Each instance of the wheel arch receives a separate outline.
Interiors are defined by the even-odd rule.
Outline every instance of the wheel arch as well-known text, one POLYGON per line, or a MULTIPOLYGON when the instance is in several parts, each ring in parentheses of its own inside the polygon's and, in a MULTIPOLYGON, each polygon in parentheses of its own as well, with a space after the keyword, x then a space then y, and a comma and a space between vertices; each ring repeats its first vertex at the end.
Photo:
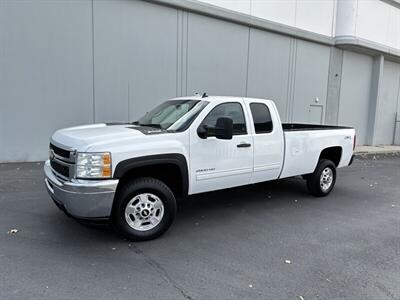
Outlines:
POLYGON ((120 184, 124 184, 128 180, 144 176, 146 177, 150 176, 161 180, 170 187, 176 196, 180 197, 184 197, 188 195, 189 187, 189 177, 187 160, 184 155, 176 153, 171 154, 163 154, 137 157, 121 161, 116 166, 113 177, 120 180, 120 184))
POLYGON ((328 159, 332 161, 335 165, 337 167, 338 167, 341 159, 343 150, 341 146, 332 146, 334 147, 329 147, 322 150, 319 157, 318 161, 320 161, 322 159, 328 159))

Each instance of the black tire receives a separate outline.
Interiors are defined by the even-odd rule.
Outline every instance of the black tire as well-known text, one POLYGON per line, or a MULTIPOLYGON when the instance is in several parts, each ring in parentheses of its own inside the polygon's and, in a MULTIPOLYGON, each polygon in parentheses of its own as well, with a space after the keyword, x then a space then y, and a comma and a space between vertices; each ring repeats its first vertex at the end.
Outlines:
POLYGON ((112 215, 112 224, 115 230, 129 240, 138 241, 142 241, 154 239, 165 233, 174 221, 176 214, 176 200, 170 188, 160 180, 153 178, 144 177, 136 179, 131 182, 124 184, 118 191, 115 198, 112 215), (144 193, 149 193, 157 196, 163 205, 164 213, 160 222, 153 228, 143 231, 135 229, 129 225, 125 217, 125 209, 131 200, 136 196, 144 193))
POLYGON ((316 197, 323 197, 328 195, 332 190, 335 184, 336 180, 336 168, 335 164, 331 161, 327 159, 321 159, 318 163, 318 164, 315 170, 312 174, 309 174, 307 181, 307 187, 310 194, 316 197), (327 168, 329 168, 332 172, 332 181, 329 187, 330 188, 325 189, 321 186, 320 181, 323 171, 327 168))

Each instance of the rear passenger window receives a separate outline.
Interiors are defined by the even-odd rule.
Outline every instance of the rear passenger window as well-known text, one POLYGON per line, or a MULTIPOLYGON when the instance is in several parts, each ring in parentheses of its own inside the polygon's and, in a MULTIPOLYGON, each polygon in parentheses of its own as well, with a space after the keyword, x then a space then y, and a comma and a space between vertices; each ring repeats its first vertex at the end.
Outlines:
POLYGON ((233 103, 224 103, 217 106, 209 113, 207 117, 203 120, 202 125, 207 125, 211 131, 215 128, 216 124, 218 118, 223 117, 230 117, 233 121, 233 135, 243 135, 247 133, 244 114, 241 103, 231 102, 233 103))
POLYGON ((273 127, 273 125, 269 109, 268 108, 265 104, 259 103, 251 103, 250 106, 251 111, 254 123, 255 130, 256 134, 273 132, 272 131, 273 127))

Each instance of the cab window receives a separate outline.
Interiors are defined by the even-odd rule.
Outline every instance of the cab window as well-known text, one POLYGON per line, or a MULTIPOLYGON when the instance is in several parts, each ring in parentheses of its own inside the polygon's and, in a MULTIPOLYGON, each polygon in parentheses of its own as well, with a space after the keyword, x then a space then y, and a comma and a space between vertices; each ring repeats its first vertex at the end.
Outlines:
POLYGON ((268 108, 265 104, 259 103, 250 103, 250 108, 252 115, 256 134, 267 133, 268 133, 272 132, 273 128, 273 123, 271 117, 270 112, 268 108))
POLYGON ((206 125, 211 131, 215 128, 216 124, 218 118, 223 117, 230 117, 233 121, 233 135, 244 135, 248 133, 246 127, 244 114, 243 109, 241 104, 236 102, 230 103, 224 103, 217 106, 211 111, 203 121, 201 125, 202 126, 206 125))

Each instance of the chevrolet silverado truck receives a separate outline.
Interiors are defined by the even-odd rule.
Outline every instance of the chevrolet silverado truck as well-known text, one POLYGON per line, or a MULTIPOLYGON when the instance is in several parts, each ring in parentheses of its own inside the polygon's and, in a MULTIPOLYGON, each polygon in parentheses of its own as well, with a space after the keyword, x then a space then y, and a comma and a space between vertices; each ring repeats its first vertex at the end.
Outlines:
POLYGON ((355 129, 348 127, 297 124, 282 124, 275 103, 270 100, 247 98, 211 96, 204 95, 168 100, 147 113, 135 123, 124 123, 97 124, 67 128, 56 131, 50 140, 49 160, 44 164, 45 184, 54 203, 69 216, 82 221, 109 221, 117 231, 130 240, 147 240, 157 238, 171 226, 176 214, 177 200, 195 194, 301 175, 306 180, 308 189, 313 196, 320 197, 328 195, 335 185, 336 169, 351 165, 356 140, 355 129))

